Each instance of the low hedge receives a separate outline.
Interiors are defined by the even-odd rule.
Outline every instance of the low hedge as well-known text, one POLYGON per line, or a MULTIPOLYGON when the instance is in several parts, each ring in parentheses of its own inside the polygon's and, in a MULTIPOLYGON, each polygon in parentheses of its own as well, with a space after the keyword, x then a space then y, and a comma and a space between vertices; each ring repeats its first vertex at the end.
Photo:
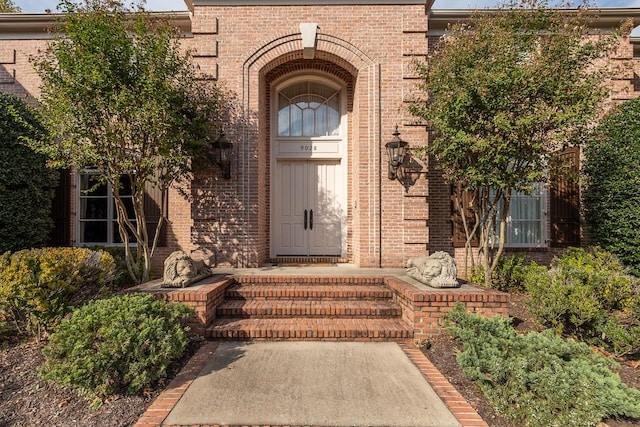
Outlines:
POLYGON ((561 334, 601 346, 619 356, 640 351, 640 282, 636 277, 629 275, 624 267, 615 255, 598 248, 573 248, 553 262, 550 268, 539 266, 528 268, 525 280, 525 286, 531 297, 530 309, 541 324, 561 334))
POLYGON ((109 287, 114 278, 115 264, 113 257, 104 251, 95 251, 85 248, 42 248, 14 252, 6 252, 0 256, 0 308, 24 331, 32 333, 51 330, 60 320, 65 315, 88 299, 94 298, 109 287))
POLYGON ((49 345, 44 349, 46 359, 41 371, 43 378, 84 392, 91 396, 103 397, 119 393, 135 394, 166 375, 168 366, 182 355, 189 341, 183 322, 193 315, 193 310, 182 304, 171 304, 148 295, 134 294, 93 301, 74 312, 71 318, 64 319, 51 337, 49 345))

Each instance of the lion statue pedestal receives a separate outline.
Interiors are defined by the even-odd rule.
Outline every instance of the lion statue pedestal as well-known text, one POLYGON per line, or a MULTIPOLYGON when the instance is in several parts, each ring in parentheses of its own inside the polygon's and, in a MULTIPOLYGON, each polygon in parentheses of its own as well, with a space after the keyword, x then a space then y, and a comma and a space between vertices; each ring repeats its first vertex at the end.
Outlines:
POLYGON ((446 288, 459 287, 460 285, 457 279, 457 269, 455 261, 448 253, 442 251, 438 251, 428 257, 421 257, 409 259, 407 266, 407 275, 425 284, 435 288, 446 288))
POLYGON ((166 288, 184 288, 203 279, 212 275, 211 269, 204 266, 204 261, 196 261, 192 259, 183 251, 175 251, 168 256, 164 263, 164 270, 163 281, 161 287, 166 288))

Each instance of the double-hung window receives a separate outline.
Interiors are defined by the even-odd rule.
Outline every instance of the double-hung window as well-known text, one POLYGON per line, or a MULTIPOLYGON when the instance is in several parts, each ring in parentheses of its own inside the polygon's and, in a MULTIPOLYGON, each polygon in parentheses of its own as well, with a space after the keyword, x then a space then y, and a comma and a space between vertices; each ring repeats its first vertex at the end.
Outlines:
MULTIPOLYGON (((117 221, 117 214, 112 185, 99 181, 96 174, 89 171, 85 171, 77 175, 77 217, 76 240, 79 245, 122 245, 122 240, 120 236, 117 221)), ((120 195, 126 207, 129 219, 135 222, 132 197, 131 186, 127 177, 120 177, 120 195)))
POLYGON ((521 192, 513 191, 509 215, 507 219, 505 238, 505 246, 514 247, 541 247, 547 245, 547 217, 546 213, 547 197, 546 185, 542 184, 536 184, 532 193, 528 194, 521 192))

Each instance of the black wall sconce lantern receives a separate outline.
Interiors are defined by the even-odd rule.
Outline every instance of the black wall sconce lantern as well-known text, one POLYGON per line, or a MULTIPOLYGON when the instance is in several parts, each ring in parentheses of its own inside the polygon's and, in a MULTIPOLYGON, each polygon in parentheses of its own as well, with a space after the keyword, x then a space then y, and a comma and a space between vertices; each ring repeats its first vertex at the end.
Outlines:
POLYGON ((400 139, 400 133, 397 124, 395 130, 393 133, 393 139, 385 145, 388 157, 388 179, 395 180, 398 176, 398 170, 403 163, 409 147, 407 142, 400 139))
POLYGON ((231 179, 231 161, 233 145, 230 141, 229 142, 223 132, 210 146, 213 160, 221 169, 223 178, 227 180, 231 179))

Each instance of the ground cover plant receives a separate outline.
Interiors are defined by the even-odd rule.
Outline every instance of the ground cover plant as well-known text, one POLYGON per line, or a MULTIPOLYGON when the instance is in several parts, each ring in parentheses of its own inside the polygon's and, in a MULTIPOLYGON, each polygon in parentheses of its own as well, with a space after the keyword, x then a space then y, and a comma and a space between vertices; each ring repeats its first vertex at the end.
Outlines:
POLYGON ((584 343, 564 340, 550 330, 539 333, 517 334, 509 320, 501 317, 487 318, 467 313, 460 305, 444 317, 447 329, 463 348, 456 357, 465 374, 477 383, 487 398, 500 414, 517 425, 546 426, 594 426, 604 418, 622 416, 640 418, 640 391, 627 387, 610 369, 614 367, 615 362, 593 351, 584 343))

